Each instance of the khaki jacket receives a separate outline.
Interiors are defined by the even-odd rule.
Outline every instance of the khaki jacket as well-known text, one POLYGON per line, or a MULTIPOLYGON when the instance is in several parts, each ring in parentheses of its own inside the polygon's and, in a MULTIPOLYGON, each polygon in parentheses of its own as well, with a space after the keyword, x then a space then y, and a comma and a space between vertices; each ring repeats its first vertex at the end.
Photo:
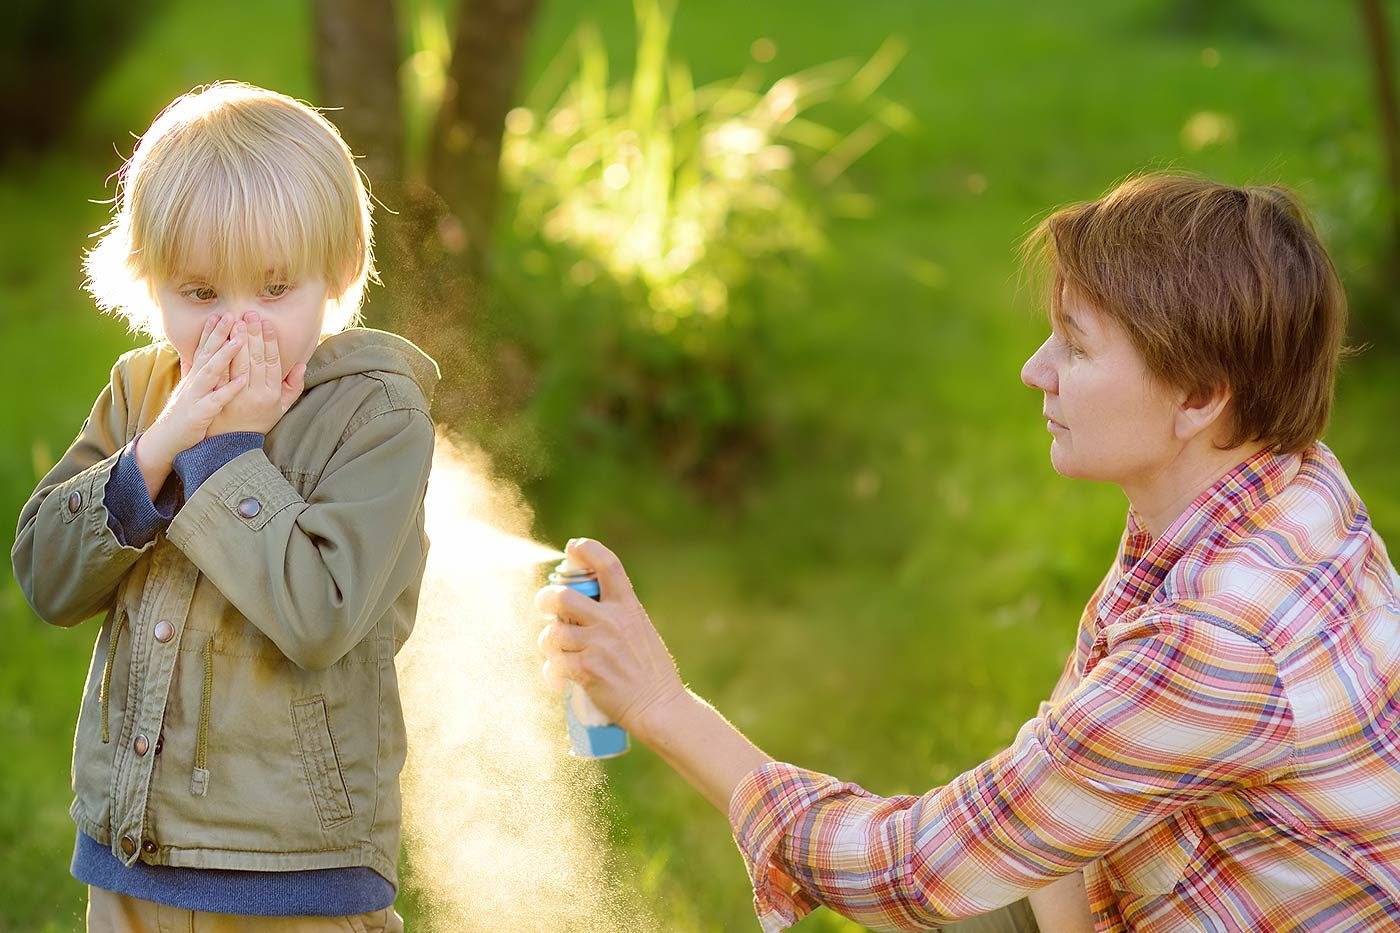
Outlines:
POLYGON ((434 363, 408 341, 376 330, 352 330, 324 339, 308 363, 305 392, 266 437, 265 448, 240 455, 213 474, 179 509, 167 531, 141 549, 122 546, 109 528, 103 493, 121 450, 159 414, 179 378, 178 355, 166 344, 151 344, 120 357, 78 438, 24 506, 12 555, 15 576, 35 612, 49 623, 68 627, 105 612, 84 691, 74 744, 72 815, 78 827, 125 862, 219 869, 288 870, 368 866, 396 884, 401 806, 398 778, 407 752, 394 657, 412 629, 427 548, 423 501, 435 441, 428 401, 439 374, 434 363))

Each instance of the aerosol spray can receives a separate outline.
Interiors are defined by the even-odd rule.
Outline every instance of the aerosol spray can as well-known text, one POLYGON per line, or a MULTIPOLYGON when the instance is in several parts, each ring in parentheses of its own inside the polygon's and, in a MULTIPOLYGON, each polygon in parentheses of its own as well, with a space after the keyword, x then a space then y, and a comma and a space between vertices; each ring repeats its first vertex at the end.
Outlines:
MULTIPOLYGON (((579 686, 571 682, 565 682, 564 703, 571 755, 582 758, 603 759, 619 756, 630 750, 629 737, 625 730, 610 721, 608 716, 600 710, 579 686)), ((600 599, 601 591, 596 573, 573 564, 567 558, 558 564, 548 579, 550 584, 568 587, 596 600, 600 599)))

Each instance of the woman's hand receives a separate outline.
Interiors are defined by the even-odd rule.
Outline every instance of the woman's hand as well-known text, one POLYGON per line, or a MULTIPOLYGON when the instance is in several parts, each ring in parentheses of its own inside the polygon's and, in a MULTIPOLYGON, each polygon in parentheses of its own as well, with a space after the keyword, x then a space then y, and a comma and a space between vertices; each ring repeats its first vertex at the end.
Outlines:
POLYGON ((535 605, 551 619, 539 635, 538 644, 545 657, 544 676, 554 689, 561 690, 566 679, 582 687, 597 706, 617 723, 646 742, 648 719, 674 700, 690 700, 673 660, 634 593, 623 566, 613 552, 595 540, 581 539, 568 543, 568 560, 597 572, 602 596, 596 601, 567 587, 552 585, 538 591, 535 605))
POLYGON ((204 327, 193 359, 186 370, 182 366, 182 376, 157 419, 140 437, 135 450, 136 461, 154 498, 169 473, 174 456, 204 439, 213 421, 230 401, 243 389, 247 376, 229 379, 230 365, 243 347, 243 338, 232 332, 234 321, 232 315, 210 316, 204 327))
POLYGON ((268 433, 302 393, 304 385, 305 364, 299 362, 284 373, 274 325, 269 321, 262 320, 256 312, 247 312, 234 326, 234 336, 243 338, 243 349, 233 358, 230 373, 231 379, 243 379, 243 389, 233 397, 208 427, 208 435, 236 432, 268 433))

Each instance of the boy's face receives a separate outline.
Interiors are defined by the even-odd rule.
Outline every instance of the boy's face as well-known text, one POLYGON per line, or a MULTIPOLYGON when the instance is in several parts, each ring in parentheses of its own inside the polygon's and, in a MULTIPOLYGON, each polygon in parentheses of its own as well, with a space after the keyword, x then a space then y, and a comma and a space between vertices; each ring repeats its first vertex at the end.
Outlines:
POLYGON ((238 319, 251 310, 262 319, 273 324, 285 373, 296 364, 307 361, 319 343, 328 297, 327 284, 319 278, 302 278, 297 281, 271 276, 257 294, 242 294, 248 289, 237 289, 198 272, 186 272, 169 281, 157 282, 153 296, 159 308, 166 337, 179 353, 182 377, 187 374, 205 321, 212 315, 230 313, 238 319))

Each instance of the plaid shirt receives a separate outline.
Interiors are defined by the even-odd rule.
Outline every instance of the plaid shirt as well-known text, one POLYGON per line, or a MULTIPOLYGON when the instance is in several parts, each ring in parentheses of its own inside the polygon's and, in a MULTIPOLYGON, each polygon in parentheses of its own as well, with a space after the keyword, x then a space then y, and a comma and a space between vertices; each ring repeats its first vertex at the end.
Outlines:
POLYGON ((1299 457, 1260 453, 1237 467, 1201 496, 1155 542, 1131 512, 1117 559, 1084 612, 1077 646, 1054 693, 1006 751, 924 796, 877 797, 855 785, 777 762, 747 774, 733 795, 729 816, 754 885, 756 909, 765 931, 780 931, 821 903, 875 929, 922 930, 1002 906, 1066 873, 1083 868, 1098 931, 1400 930, 1400 615, 1395 569, 1332 451, 1319 444, 1299 457))

